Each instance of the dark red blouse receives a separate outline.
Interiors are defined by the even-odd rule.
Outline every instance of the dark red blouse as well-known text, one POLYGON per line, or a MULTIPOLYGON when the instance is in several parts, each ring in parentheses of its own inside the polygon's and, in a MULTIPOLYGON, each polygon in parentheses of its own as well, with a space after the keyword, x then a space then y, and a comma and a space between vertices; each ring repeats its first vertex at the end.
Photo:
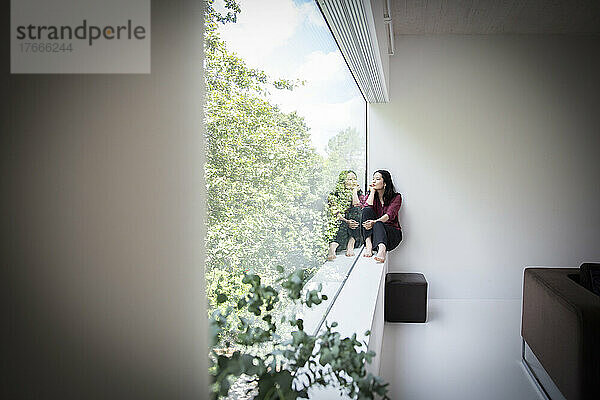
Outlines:
POLYGON ((384 223, 397 229, 401 229, 398 219, 398 215, 402 202, 402 198, 400 193, 396 193, 396 194, 390 201, 388 205, 382 205, 380 200, 376 197, 373 203, 374 203, 372 207, 376 215, 378 219, 386 213, 389 217, 388 221, 384 223))

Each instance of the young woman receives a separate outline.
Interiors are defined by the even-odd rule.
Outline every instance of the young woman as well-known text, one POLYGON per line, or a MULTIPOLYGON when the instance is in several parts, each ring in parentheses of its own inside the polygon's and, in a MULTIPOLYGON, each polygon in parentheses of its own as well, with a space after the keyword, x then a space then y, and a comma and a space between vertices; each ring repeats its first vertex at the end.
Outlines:
POLYGON ((346 256, 350 257, 354 255, 354 249, 356 245, 361 245, 361 230, 359 224, 362 209, 361 198, 364 199, 357 183, 357 176, 352 170, 347 170, 340 173, 337 185, 335 191, 330 194, 328 199, 330 216, 333 220, 334 227, 336 234, 329 246, 329 250, 327 259, 331 261, 336 258, 336 251, 339 246, 346 247, 346 256))
POLYGON ((366 200, 366 206, 363 210, 362 219, 363 235, 365 239, 365 248, 364 257, 371 257, 373 249, 377 249, 376 261, 382 263, 385 261, 387 251, 390 251, 397 247, 402 239, 402 232, 398 220, 398 215, 402 201, 401 195, 395 191, 391 176, 389 172, 385 170, 379 170, 374 173, 369 195, 366 200))

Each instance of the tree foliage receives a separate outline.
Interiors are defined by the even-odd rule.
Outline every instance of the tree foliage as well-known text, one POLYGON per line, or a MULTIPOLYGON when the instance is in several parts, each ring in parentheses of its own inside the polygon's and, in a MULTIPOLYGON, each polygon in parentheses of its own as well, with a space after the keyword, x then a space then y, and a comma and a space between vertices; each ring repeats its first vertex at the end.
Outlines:
POLYGON ((267 100, 267 90, 293 89, 294 83, 283 80, 272 80, 262 71, 248 67, 243 60, 227 49, 225 42, 220 39, 217 27, 220 22, 234 21, 239 8, 233 1, 227 1, 228 13, 224 15, 215 12, 210 1, 208 5, 207 24, 205 36, 205 70, 207 94, 205 117, 207 137, 207 163, 205 168, 208 196, 207 270, 219 269, 235 275, 247 271, 267 276, 272 275, 272 266, 278 263, 291 270, 296 264, 315 269, 323 262, 316 254, 323 254, 324 199, 323 159, 312 146, 308 128, 303 119, 295 113, 285 113, 267 100))
POLYGON ((340 172, 346 170, 351 170, 355 172, 359 178, 363 175, 365 166, 365 157, 366 149, 365 136, 359 133, 358 129, 349 127, 341 131, 336 135, 330 138, 328 142, 326 151, 327 155, 324 161, 324 172, 326 176, 327 184, 331 187, 337 179, 340 172))

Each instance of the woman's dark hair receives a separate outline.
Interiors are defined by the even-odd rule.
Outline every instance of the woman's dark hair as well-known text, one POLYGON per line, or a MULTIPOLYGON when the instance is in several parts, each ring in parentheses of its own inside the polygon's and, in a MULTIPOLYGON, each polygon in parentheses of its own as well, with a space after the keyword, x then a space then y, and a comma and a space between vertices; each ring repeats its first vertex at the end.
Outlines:
MULTIPOLYGON (((391 175, 387 170, 378 170, 373 173, 380 173, 383 179, 385 184, 385 188, 384 192, 383 197, 384 204, 389 204, 390 201, 395 197, 396 193, 392 180, 391 175)), ((377 192, 376 194, 377 198, 378 196, 377 192)))

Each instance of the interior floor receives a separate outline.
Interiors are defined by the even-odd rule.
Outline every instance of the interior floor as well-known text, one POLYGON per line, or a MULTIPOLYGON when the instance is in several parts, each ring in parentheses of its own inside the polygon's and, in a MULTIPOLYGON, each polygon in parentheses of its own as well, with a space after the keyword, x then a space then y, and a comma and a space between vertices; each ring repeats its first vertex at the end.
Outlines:
POLYGON ((430 299, 428 303, 428 321, 422 324, 386 323, 384 328, 383 353, 380 374, 390 384, 389 397, 393 399, 414 400, 434 400, 438 399, 453 400, 543 400, 521 362, 521 348, 520 325, 521 299, 512 300, 446 299, 430 299))

